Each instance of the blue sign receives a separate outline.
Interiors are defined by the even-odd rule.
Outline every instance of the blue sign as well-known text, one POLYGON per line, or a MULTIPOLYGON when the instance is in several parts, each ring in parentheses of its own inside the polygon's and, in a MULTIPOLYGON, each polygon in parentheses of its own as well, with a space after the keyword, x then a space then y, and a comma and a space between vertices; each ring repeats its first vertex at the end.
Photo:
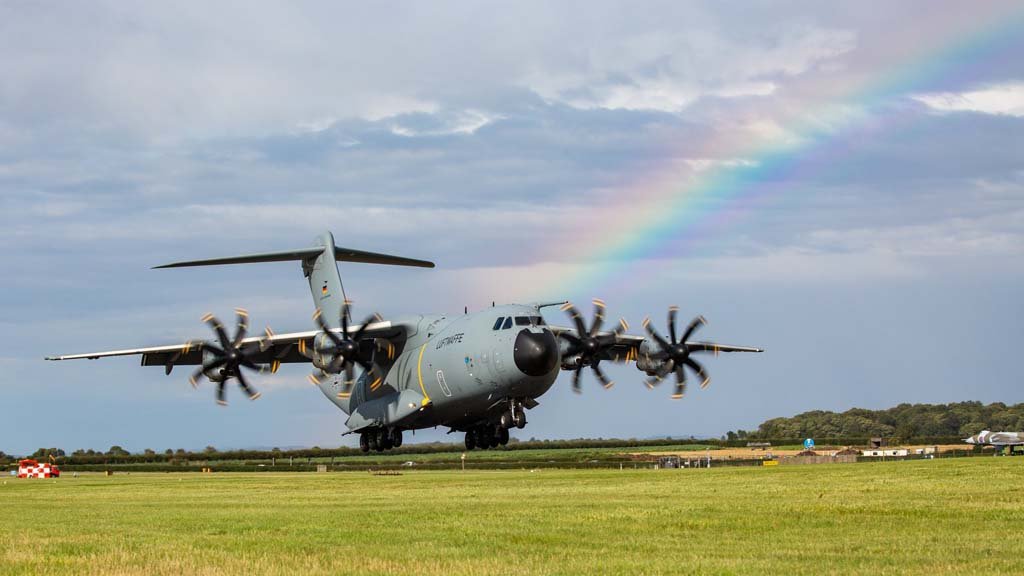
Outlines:
POLYGON ((814 440, 812 438, 808 438, 804 440, 803 445, 806 450, 810 450, 814 448, 815 444, 814 440))

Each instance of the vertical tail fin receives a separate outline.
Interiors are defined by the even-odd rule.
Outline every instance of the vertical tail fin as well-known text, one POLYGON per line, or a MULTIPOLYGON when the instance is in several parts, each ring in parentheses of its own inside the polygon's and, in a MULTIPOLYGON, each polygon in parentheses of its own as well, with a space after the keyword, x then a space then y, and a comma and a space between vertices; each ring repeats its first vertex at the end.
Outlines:
POLYGON ((313 259, 303 260, 303 272, 308 279, 314 306, 322 311, 324 320, 330 328, 340 327, 340 313, 346 298, 336 259, 334 238, 331 232, 327 231, 316 238, 316 245, 322 248, 321 253, 313 259))
POLYGON ((323 311, 325 320, 331 328, 340 326, 340 310, 346 298, 337 265, 337 261, 434 268, 433 262, 345 248, 335 246, 333 235, 328 231, 320 235, 316 241, 316 247, 301 249, 250 255, 180 262, 154 267, 158 268, 169 268, 299 260, 302 264, 303 272, 308 278, 314 305, 323 311))

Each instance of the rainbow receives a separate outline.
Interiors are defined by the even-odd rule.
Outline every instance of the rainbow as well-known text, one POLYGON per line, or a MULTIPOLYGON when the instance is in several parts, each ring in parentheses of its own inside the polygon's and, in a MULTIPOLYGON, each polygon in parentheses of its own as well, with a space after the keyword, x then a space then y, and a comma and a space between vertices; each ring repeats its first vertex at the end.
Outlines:
MULTIPOLYGON (((971 73, 972 65, 997 53, 1024 30, 1024 11, 1019 4, 998 11, 985 4, 967 3, 928 17, 928 26, 941 33, 931 35, 930 43, 916 45, 895 62, 881 62, 890 55, 877 55, 879 73, 839 86, 822 84, 813 92, 827 95, 819 106, 788 115, 782 110, 768 110, 786 137, 767 136, 755 142, 730 140, 718 135, 701 144, 711 158, 735 158, 732 162, 710 162, 703 166, 673 164, 638 179, 616 192, 617 199, 570 226, 558 242, 558 260, 569 264, 527 296, 534 299, 585 298, 629 285, 636 267, 648 259, 693 256, 693 248, 710 239, 714 233, 764 201, 776 201, 785 195, 760 184, 783 180, 787 174, 841 168, 841 152, 852 144, 843 139, 855 130, 872 122, 905 123, 898 106, 910 93, 926 91, 940 81, 971 73)), ((536 261, 551 260, 538 253, 536 261)))

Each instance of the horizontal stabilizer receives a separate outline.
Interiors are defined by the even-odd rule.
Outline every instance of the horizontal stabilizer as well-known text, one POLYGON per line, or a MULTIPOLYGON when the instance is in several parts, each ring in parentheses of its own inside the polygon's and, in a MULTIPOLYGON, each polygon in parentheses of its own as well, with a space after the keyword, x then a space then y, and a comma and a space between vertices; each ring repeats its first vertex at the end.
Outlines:
MULTIPOLYGON (((301 249, 240 256, 178 262, 154 267, 155 269, 252 263, 313 260, 323 253, 324 249, 319 247, 301 249)), ((335 246, 334 251, 336 261, 434 268, 434 263, 427 261, 371 252, 357 250, 335 246)))

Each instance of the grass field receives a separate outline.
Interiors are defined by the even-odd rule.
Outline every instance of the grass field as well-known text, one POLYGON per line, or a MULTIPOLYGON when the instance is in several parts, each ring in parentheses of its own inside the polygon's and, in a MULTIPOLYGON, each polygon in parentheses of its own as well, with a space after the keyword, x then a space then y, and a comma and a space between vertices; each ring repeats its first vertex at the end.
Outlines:
POLYGON ((1017 574, 1024 572, 1024 458, 963 458, 927 461, 696 470, 645 470, 409 472, 399 476, 372 476, 366 473, 290 474, 139 474, 28 481, 8 479, 0 487, 0 573, 289 574, 518 574, 802 573, 1017 574))

